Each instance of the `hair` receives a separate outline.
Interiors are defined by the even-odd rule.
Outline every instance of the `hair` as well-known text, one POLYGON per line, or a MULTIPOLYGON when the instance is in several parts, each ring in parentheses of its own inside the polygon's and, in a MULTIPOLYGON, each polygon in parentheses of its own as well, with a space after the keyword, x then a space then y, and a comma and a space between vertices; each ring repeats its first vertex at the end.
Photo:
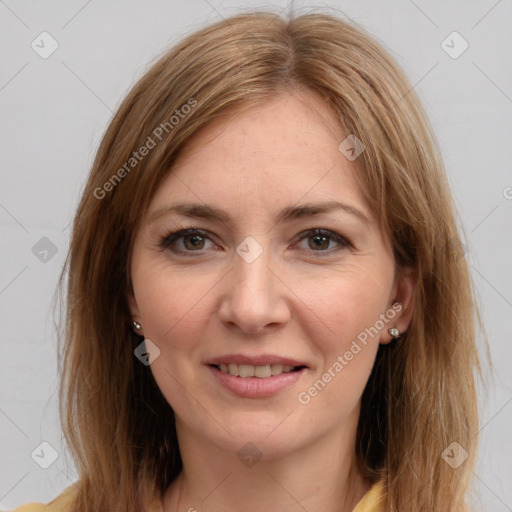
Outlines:
POLYGON ((285 19, 269 12, 249 12, 226 19, 192 33, 157 59, 127 94, 110 123, 98 149, 74 219, 71 244, 60 283, 67 277, 66 322, 58 357, 61 365, 60 408, 62 427, 78 472, 73 512, 141 510, 147 497, 156 493, 160 498, 182 468, 172 409, 160 391, 149 368, 138 361, 132 352, 142 339, 131 331, 127 295, 131 293, 130 260, 135 235, 152 197, 188 140, 210 121, 265 103, 278 94, 308 91, 318 94, 336 115, 345 134, 355 134, 366 148, 353 163, 360 186, 393 250, 398 270, 412 268, 417 276, 412 323, 399 342, 380 346, 362 400, 355 448, 361 473, 371 482, 383 481, 384 511, 462 511, 476 457, 478 420, 475 385, 480 371, 475 329, 479 318, 472 285, 457 226, 458 221, 439 149, 426 115, 412 86, 387 49, 354 23, 318 11, 285 19), (469 458, 455 470, 442 459, 442 452, 454 441, 466 450, 469 458))

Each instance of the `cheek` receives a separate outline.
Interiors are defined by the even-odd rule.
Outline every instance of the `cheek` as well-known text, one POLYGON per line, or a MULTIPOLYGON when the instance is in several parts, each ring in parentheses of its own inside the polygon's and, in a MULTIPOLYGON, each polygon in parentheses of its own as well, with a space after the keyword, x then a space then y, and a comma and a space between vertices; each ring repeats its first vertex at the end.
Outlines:
POLYGON ((303 283, 303 291, 306 297, 305 303, 313 313, 308 318, 304 317, 303 327, 307 332, 321 363, 315 374, 315 379, 312 383, 313 387, 304 390, 311 398, 322 395, 316 402, 331 405, 337 408, 340 414, 354 407, 361 395, 371 372, 379 345, 380 335, 387 325, 381 319, 386 312, 391 278, 385 283, 373 279, 372 274, 353 271, 325 281, 321 287, 318 282, 303 283))
POLYGON ((208 291, 213 285, 208 282, 207 276, 186 278, 159 266, 139 274, 137 282, 134 278, 134 288, 144 328, 144 335, 156 344, 160 351, 159 357, 151 364, 151 370, 159 388, 172 408, 180 417, 188 415, 195 404, 190 395, 191 383, 197 380, 197 369, 201 362, 201 348, 206 340, 208 322, 212 312, 208 305, 208 291))
POLYGON ((192 332, 201 328, 202 320, 206 321, 206 309, 208 301, 208 292, 216 282, 204 273, 192 276, 188 273, 184 275, 174 271, 170 271, 168 267, 159 264, 146 267, 145 271, 134 277, 134 290, 143 323, 145 336, 161 343, 165 346, 193 339, 192 332))
MULTIPOLYGON (((385 313, 388 306, 388 297, 392 282, 392 276, 388 279, 375 280, 370 272, 358 272, 354 271, 328 277, 318 280, 303 281, 301 287, 305 305, 317 320, 309 325, 323 324, 324 342, 319 339, 318 346, 324 346, 330 350, 341 350, 361 333, 375 326, 381 315, 385 313)), ((378 342, 379 336, 372 330, 374 341, 378 342)), ((377 325, 380 334, 382 326, 380 321, 377 325)), ((307 327, 306 322, 303 327, 307 327)))

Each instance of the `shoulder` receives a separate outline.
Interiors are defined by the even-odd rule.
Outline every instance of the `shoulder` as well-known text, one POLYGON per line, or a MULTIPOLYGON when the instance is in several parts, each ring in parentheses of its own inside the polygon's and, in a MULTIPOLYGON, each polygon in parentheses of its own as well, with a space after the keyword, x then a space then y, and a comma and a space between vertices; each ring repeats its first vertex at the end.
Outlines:
POLYGON ((363 497, 356 506, 353 512, 380 512, 382 508, 382 504, 384 500, 384 485, 382 481, 379 481, 372 485, 370 489, 363 497))
POLYGON ((13 512, 67 512, 70 510, 71 504, 76 493, 76 489, 75 484, 67 488, 58 496, 50 502, 46 504, 42 503, 32 503, 24 505, 15 509, 13 512))

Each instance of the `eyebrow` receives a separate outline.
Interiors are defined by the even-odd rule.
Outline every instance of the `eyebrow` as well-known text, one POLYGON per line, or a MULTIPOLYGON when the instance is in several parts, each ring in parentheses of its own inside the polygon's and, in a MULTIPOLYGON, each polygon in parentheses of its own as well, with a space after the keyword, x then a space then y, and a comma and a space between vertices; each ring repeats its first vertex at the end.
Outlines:
MULTIPOLYGON (((351 205, 337 201, 328 201, 330 202, 313 203, 309 203, 301 205, 288 206, 279 212, 276 217, 276 221, 280 223, 297 219, 310 217, 335 211, 340 210, 352 215, 365 223, 369 225, 370 221, 363 212, 351 205)), ((178 203, 166 206, 157 210, 149 217, 147 222, 150 223, 164 215, 171 213, 177 213, 189 217, 220 221, 232 227, 233 221, 227 212, 219 208, 209 205, 198 203, 178 203)))

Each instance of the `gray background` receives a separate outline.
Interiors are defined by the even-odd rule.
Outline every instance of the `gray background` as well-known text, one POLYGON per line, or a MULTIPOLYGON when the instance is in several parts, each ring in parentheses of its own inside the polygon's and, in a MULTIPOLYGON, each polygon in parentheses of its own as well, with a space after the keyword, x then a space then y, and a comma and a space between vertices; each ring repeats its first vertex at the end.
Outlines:
MULTIPOLYGON (((50 302, 69 242, 69 225, 96 148, 107 124, 126 91, 143 72, 149 62, 184 35, 209 22, 234 14, 245 8, 270 8, 276 13, 291 7, 285 0, 268 3, 212 0, 46 1, 0 0, 0 176, 0 228, 2 243, 0 254, 0 316, 2 357, 0 363, 0 508, 11 508, 30 501, 49 501, 76 478, 64 446, 57 411, 57 383, 56 342, 50 302), (40 34, 45 30, 59 43, 56 51, 44 60, 31 46, 32 41, 42 46, 40 34), (39 443, 48 442, 59 456, 46 470, 39 465, 51 462, 51 449, 39 443)), ((494 369, 484 368, 486 387, 481 389, 482 442, 473 486, 475 509, 490 512, 512 511, 512 461, 512 449, 509 432, 512 421, 512 378, 509 372, 511 353, 512 274, 511 270, 512 152, 512 1, 448 1, 405 0, 353 1, 295 3, 294 8, 321 7, 327 12, 341 11, 365 27, 393 53, 408 74, 429 115, 443 151, 449 178, 467 237, 467 253, 489 339, 494 369), (449 35, 456 30, 470 46, 455 59, 444 50, 459 53, 464 42, 449 35)))

